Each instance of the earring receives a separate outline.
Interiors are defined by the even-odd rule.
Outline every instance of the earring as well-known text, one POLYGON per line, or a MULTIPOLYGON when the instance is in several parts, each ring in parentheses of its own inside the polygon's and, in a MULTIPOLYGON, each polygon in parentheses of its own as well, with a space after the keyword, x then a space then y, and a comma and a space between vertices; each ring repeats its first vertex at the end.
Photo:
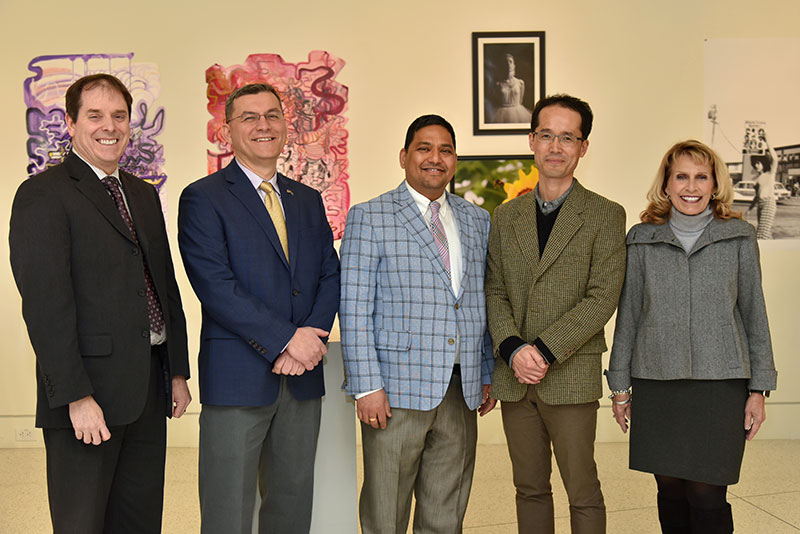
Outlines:
POLYGON ((710 197, 710 200, 712 200, 716 199, 717 195, 716 191, 715 193, 712 193, 710 197))
POLYGON ((670 195, 668 193, 664 193, 666 194, 666 198, 669 200, 670 199, 670 195))

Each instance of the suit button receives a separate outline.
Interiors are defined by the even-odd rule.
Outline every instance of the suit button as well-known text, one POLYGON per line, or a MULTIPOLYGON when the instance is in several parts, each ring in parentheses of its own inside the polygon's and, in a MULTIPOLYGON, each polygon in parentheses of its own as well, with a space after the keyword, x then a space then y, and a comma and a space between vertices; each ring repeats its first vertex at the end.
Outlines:
POLYGON ((137 256, 139 253, 139 249, 135 247, 134 247, 131 249, 132 255, 137 256))
POLYGON ((145 297, 146 294, 145 289, 139 289, 137 292, 137 294, 141 297, 145 297))
POLYGON ((148 338, 150 335, 150 334, 149 330, 142 330, 141 332, 141 336, 144 338, 148 338))
POLYGON ((452 345, 456 342, 455 341, 453 338, 449 338, 448 340, 448 344, 451 345, 452 345))
POLYGON ((296 296, 300 293, 299 292, 297 289, 293 289, 292 291, 292 295, 295 296, 296 296))
POLYGON ((460 304, 458 303, 456 303, 454 307, 456 311, 457 310, 460 308, 460 304))

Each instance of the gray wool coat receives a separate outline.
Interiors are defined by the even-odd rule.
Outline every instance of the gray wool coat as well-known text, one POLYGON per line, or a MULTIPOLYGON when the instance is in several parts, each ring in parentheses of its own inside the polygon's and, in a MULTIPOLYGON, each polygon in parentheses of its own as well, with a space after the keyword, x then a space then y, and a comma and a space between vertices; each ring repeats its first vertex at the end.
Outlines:
POLYGON ((777 378, 763 293, 758 247, 753 226, 740 219, 721 220, 713 218, 688 255, 668 225, 641 223, 632 227, 627 236, 627 261, 626 276, 619 304, 612 351, 606 376, 611 390, 622 390, 631 386, 631 378, 663 380, 686 379, 748 379, 749 388, 755 390, 775 390, 777 378))

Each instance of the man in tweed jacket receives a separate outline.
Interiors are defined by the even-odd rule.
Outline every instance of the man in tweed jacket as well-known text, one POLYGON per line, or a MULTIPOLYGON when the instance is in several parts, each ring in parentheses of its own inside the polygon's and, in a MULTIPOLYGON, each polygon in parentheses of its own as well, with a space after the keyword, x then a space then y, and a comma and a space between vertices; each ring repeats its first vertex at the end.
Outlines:
POLYGON ((541 100, 534 109, 529 144, 535 155, 540 180, 534 191, 496 208, 490 237, 485 290, 490 331, 498 358, 494 371, 492 396, 502 401, 503 423, 513 467, 519 532, 554 533, 554 512, 550 482, 552 445, 570 503, 572 533, 605 533, 605 507, 594 461, 594 443, 601 385, 601 354, 607 349, 603 328, 616 308, 625 272, 625 214, 622 207, 584 188, 572 175, 580 158, 586 154, 593 115, 587 103, 567 95, 555 95, 541 100))
POLYGON ((342 266, 340 321, 348 393, 355 396, 362 427, 364 478, 360 502, 362 533, 406 533, 412 493, 416 496, 414 533, 460 532, 472 481, 477 433, 476 408, 485 415, 497 402, 489 397, 493 360, 491 342, 488 335, 483 287, 489 228, 489 213, 457 197, 444 192, 456 169, 455 135, 452 126, 440 116, 424 115, 410 125, 399 160, 407 178, 398 188, 350 209, 341 248, 342 266))

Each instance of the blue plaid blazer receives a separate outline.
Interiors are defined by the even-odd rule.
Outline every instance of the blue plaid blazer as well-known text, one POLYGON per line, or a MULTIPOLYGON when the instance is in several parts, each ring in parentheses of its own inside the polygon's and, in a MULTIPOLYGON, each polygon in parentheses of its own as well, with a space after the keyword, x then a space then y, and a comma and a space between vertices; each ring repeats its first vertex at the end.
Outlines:
POLYGON ((490 384, 494 364, 491 342, 487 329, 485 301, 483 289, 490 222, 488 212, 448 193, 447 200, 457 220, 463 257, 463 276, 459 294, 455 295, 429 228, 403 181, 398 188, 350 209, 340 250, 342 268, 340 314, 343 354, 347 382, 346 391, 352 395, 381 388, 386 391, 391 408, 431 410, 442 401, 450 381, 457 345, 460 349, 463 396, 470 410, 480 406, 482 384, 490 384))

